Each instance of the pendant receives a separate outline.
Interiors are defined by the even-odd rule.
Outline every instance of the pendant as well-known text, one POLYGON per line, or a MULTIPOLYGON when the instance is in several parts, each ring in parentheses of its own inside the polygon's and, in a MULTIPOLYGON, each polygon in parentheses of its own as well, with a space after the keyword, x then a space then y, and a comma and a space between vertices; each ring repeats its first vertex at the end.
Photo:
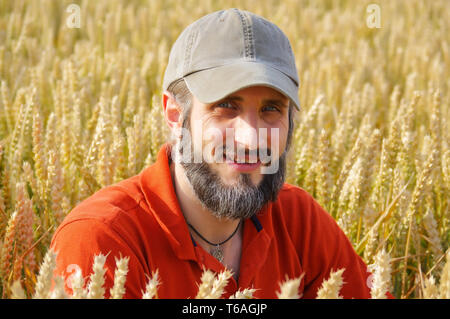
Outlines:
POLYGON ((217 245, 212 248, 210 252, 214 258, 215 258, 222 263, 223 261, 223 250, 221 246, 219 245, 217 245))

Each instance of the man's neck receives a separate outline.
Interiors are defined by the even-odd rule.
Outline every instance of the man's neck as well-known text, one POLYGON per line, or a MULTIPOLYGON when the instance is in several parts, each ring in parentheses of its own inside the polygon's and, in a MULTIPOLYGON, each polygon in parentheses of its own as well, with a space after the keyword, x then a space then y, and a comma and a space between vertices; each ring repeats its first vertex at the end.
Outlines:
POLYGON ((223 241, 230 236, 239 224, 239 220, 219 219, 214 216, 210 211, 204 208, 196 196, 185 174, 183 167, 179 163, 172 162, 170 168, 175 190, 180 206, 182 212, 187 222, 193 226, 204 238, 213 243, 218 243, 223 241))

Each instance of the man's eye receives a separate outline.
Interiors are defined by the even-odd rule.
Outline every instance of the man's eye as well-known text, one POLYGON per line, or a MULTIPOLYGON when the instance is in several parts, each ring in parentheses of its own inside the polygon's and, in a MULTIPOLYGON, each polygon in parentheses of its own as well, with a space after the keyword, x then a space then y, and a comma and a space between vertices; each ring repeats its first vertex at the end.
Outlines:
POLYGON ((222 102, 218 104, 215 106, 217 107, 229 109, 231 109, 235 107, 229 102, 222 102))
POLYGON ((278 107, 271 105, 267 105, 269 106, 265 106, 263 109, 263 111, 274 112, 280 112, 279 108, 276 108, 278 107))

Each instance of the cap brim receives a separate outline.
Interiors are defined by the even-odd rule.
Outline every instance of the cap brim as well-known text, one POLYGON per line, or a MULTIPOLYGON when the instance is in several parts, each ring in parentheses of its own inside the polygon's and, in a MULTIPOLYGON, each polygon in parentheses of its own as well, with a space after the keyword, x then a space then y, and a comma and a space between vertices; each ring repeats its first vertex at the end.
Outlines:
POLYGON ((188 75, 184 77, 186 84, 193 95, 202 103, 212 103, 224 98, 228 95, 241 89, 252 86, 259 85, 270 87, 291 99, 298 111, 300 107, 298 95, 298 87, 292 79, 280 71, 267 65, 261 63, 247 61, 249 62, 241 62, 203 70, 188 75))

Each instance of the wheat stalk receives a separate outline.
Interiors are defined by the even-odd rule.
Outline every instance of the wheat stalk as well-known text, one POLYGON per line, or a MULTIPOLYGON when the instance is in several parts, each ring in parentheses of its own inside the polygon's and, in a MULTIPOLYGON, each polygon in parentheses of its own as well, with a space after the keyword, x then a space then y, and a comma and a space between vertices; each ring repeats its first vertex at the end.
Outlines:
POLYGON ((87 299, 88 291, 84 288, 85 284, 85 280, 84 280, 81 269, 77 268, 76 269, 74 273, 71 278, 72 298, 75 299, 87 299))
POLYGON ((280 290, 277 294, 278 299, 297 299, 301 298, 301 294, 299 294, 299 289, 301 281, 304 276, 304 272, 302 275, 297 278, 291 279, 286 279, 284 282, 280 283, 280 290))
POLYGON ((335 271, 331 271, 328 279, 323 281, 323 282, 317 293, 317 299, 342 299, 342 297, 339 293, 344 283, 342 275, 345 269, 340 269, 335 271))
POLYGON ((43 261, 42 265, 40 267, 39 273, 36 284, 35 292, 33 296, 34 299, 47 299, 49 296, 52 283, 53 276, 53 272, 56 266, 56 254, 53 250, 49 249, 46 254, 43 261))
POLYGON ((372 299, 386 299, 390 288, 391 272, 391 263, 389 254, 383 249, 376 254, 374 263, 372 266, 373 275, 371 291, 371 295, 372 299))
MULTIPOLYGON (((366 263, 371 263, 382 248, 388 250, 392 258, 392 291, 397 297, 418 298, 432 290, 431 275, 435 278, 435 286, 446 287, 441 258, 449 245, 449 179, 449 71, 450 51, 445 31, 449 26, 446 0, 428 2, 413 0, 403 3, 385 1, 381 2, 382 20, 391 22, 378 29, 369 29, 361 20, 361 7, 349 7, 318 0, 313 4, 293 1, 282 3, 243 0, 242 6, 269 19, 279 26, 289 37, 299 73, 302 110, 295 113, 295 128, 287 166, 287 181, 305 189, 338 221, 366 263)), ((81 0, 82 28, 69 30, 65 23, 53 23, 55 16, 67 9, 65 2, 21 2, 13 5, 7 2, 1 4, 0 81, 0 293, 5 297, 12 296, 14 279, 20 277, 26 296, 33 296, 38 267, 42 262, 53 232, 69 210, 100 188, 135 174, 155 161, 157 152, 170 133, 164 122, 161 85, 171 46, 185 26, 178 17, 187 16, 193 20, 233 2, 177 3, 173 0, 130 3, 123 0, 90 2, 81 0), (16 186, 19 182, 26 186, 23 198, 16 186)))
POLYGON ((149 279, 147 284, 145 292, 143 292, 142 299, 151 299, 158 298, 157 289, 158 287, 161 283, 159 277, 159 272, 160 271, 156 270, 149 279))
POLYGON ((450 249, 448 249, 446 253, 446 262, 441 274, 440 280, 439 291, 439 297, 442 299, 450 299, 450 249))
POLYGON ((253 299, 254 294, 256 291, 256 289, 250 288, 246 288, 242 290, 238 290, 235 294, 231 295, 229 299, 253 299))
POLYGON ((100 253, 94 257, 94 262, 92 268, 92 273, 90 277, 90 282, 89 280, 87 299, 104 299, 105 289, 103 286, 105 282, 105 278, 106 268, 103 267, 106 261, 106 256, 100 253))
POLYGON ((128 267, 129 257, 125 257, 118 259, 116 257, 116 268, 114 278, 114 285, 110 292, 111 299, 122 299, 122 298, 125 293, 125 286, 126 276, 128 272, 128 267))

